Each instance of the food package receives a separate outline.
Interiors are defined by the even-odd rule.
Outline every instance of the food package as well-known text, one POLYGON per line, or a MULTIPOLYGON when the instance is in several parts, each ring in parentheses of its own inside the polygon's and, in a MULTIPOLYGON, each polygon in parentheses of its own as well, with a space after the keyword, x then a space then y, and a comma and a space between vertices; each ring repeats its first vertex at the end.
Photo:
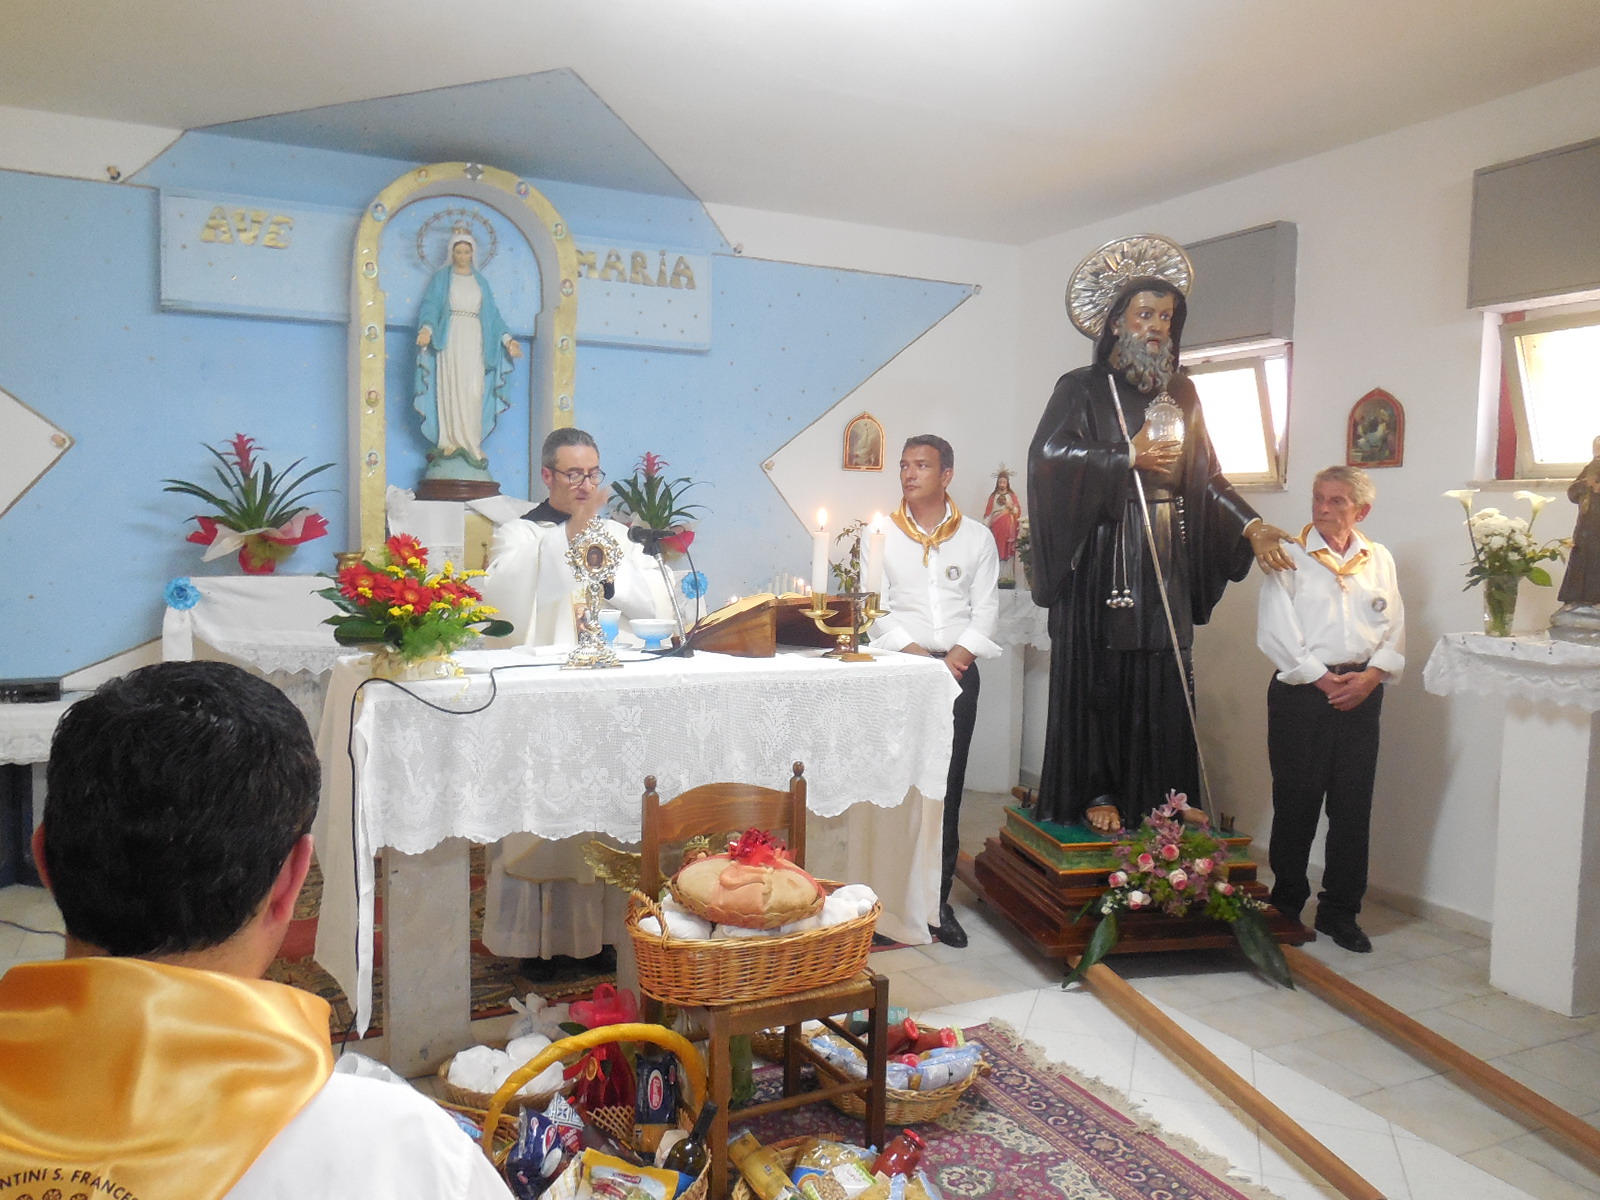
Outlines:
POLYGON ((818 914, 823 909, 824 893, 815 879, 789 859, 783 844, 764 831, 752 829, 741 835, 724 854, 707 856, 685 864, 668 884, 673 898, 690 911, 717 923, 761 930, 774 929, 818 914))
POLYGON ((742 1177, 760 1200, 804 1200, 788 1178, 778 1157, 770 1148, 763 1147, 750 1131, 744 1129, 728 1145, 728 1157, 738 1168, 742 1177))
POLYGON ((678 1191, 680 1177, 677 1172, 648 1166, 637 1166, 592 1150, 584 1150, 582 1158, 583 1172, 578 1197, 596 1200, 673 1200, 678 1191))
POLYGON ((655 1053, 641 1052, 635 1062, 636 1084, 635 1121, 633 1146, 641 1152, 655 1153, 665 1132, 675 1124, 679 1093, 676 1057, 669 1049, 655 1053))
POLYGON ((813 1140, 803 1144, 797 1152, 790 1178, 806 1200, 855 1200, 873 1186, 874 1178, 870 1169, 871 1155, 864 1148, 825 1140, 813 1140))

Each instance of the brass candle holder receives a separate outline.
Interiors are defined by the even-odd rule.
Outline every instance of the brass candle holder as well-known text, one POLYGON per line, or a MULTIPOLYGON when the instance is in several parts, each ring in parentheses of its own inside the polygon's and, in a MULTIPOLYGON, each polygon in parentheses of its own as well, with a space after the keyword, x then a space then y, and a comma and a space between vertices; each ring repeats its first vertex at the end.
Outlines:
POLYGON ((812 619, 818 630, 835 636, 836 647, 823 655, 847 662, 871 661, 873 656, 860 650, 860 638, 872 625, 877 618, 887 615, 888 610, 881 608, 879 592, 851 592, 830 596, 820 596, 814 593, 810 606, 799 610, 806 616, 812 619), (828 602, 832 599, 843 599, 849 602, 850 620, 848 626, 829 622, 835 615, 828 602))

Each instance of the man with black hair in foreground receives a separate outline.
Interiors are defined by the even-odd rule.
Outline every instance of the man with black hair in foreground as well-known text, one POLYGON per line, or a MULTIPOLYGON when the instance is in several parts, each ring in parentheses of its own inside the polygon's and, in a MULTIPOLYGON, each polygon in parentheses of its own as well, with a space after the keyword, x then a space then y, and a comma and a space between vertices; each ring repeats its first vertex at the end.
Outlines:
POLYGON ((261 977, 278 953, 311 859, 320 769, 304 719, 278 689, 226 663, 156 664, 113 681, 69 709, 57 730, 49 762, 47 810, 34 839, 35 860, 61 911, 67 931, 64 960, 18 965, 0 978, 0 1192, 123 1197, 127 1200, 254 1200, 267 1197, 500 1198, 509 1194, 485 1156, 442 1110, 406 1086, 333 1072, 326 1001, 261 977))

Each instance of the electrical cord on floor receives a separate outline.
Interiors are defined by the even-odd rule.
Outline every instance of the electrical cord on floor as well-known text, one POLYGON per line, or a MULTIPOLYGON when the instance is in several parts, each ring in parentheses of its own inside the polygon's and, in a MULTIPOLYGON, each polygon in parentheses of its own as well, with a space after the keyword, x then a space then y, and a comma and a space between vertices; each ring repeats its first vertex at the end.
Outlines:
POLYGON ((65 935, 63 931, 55 930, 34 928, 6 918, 0 918, 0 925, 6 925, 30 934, 60 937, 64 939, 65 935))

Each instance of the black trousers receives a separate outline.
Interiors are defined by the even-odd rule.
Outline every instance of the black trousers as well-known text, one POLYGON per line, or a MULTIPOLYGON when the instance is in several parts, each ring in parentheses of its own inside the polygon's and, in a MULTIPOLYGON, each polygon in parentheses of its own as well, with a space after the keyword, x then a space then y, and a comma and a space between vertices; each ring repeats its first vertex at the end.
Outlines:
POLYGON ((1308 859, 1324 804, 1328 817, 1323 888, 1319 895, 1319 912, 1335 917, 1358 915, 1367 885, 1370 814, 1379 742, 1379 725, 1384 687, 1380 684, 1360 706, 1346 713, 1336 710, 1316 685, 1287 685, 1274 676, 1268 690, 1268 750, 1273 782, 1273 817, 1268 860, 1275 878, 1270 898, 1279 910, 1297 916, 1309 899, 1308 859))
POLYGON ((947 902, 959 853, 959 817, 970 743, 975 724, 980 685, 978 666, 974 661, 964 672, 959 682, 960 694, 954 702, 953 711, 954 723, 951 756, 946 788, 943 817, 940 904, 947 902))

